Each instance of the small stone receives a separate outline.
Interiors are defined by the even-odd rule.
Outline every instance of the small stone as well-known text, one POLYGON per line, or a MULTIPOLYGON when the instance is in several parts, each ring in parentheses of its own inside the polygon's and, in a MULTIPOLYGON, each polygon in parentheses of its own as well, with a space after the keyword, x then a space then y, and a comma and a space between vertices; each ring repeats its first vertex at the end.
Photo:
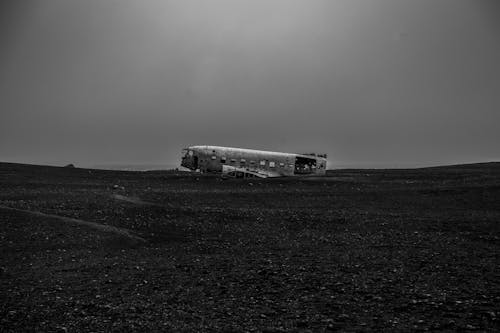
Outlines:
POLYGON ((341 330, 343 326, 341 324, 333 322, 333 323, 328 324, 326 328, 326 330, 331 331, 336 331, 341 330))
POLYGON ((340 321, 347 321, 345 320, 349 319, 349 315, 345 314, 340 314, 338 318, 340 321))

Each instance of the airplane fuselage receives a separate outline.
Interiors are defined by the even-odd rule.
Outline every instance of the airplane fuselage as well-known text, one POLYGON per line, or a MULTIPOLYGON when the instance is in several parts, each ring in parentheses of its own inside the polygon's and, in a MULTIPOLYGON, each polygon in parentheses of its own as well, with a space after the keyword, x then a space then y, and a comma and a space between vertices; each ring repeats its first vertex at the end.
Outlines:
POLYGON ((183 150, 181 166, 185 167, 192 170, 198 170, 202 172, 218 172, 225 173, 233 171, 247 172, 264 177, 290 176, 307 175, 321 175, 326 173, 326 155, 284 153, 249 149, 214 146, 192 146, 183 150))

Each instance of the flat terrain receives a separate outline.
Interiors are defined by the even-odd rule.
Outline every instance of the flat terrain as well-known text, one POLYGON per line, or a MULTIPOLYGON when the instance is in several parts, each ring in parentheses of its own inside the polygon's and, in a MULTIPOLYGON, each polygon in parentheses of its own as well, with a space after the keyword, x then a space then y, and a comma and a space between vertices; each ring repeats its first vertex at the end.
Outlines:
POLYGON ((333 170, 325 177, 276 179, 222 180, 217 176, 169 172, 126 172, 34 166, 0 163, 0 331, 267 331, 420 331, 431 330, 500 331, 500 163, 403 170, 333 170))

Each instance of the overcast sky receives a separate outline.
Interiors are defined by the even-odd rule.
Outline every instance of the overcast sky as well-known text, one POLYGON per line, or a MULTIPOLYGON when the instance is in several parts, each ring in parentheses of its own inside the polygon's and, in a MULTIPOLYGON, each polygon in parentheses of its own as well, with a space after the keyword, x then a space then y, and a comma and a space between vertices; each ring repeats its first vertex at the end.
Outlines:
POLYGON ((187 145, 208 144, 293 152, 324 152, 329 154, 329 167, 416 166, 500 160, 500 0, 247 0, 197 0, 157 1, 95 0, 3 1, 0 11, 0 161, 46 164, 73 163, 80 166, 114 163, 139 164, 178 164, 181 149, 187 145))

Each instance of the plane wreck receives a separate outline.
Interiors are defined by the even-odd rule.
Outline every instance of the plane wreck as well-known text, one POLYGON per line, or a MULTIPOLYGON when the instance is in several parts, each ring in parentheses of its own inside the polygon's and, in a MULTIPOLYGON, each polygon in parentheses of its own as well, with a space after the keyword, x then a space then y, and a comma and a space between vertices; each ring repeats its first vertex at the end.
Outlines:
POLYGON ((294 176, 317 175, 324 175, 326 172, 326 154, 299 154, 248 149, 214 146, 191 146, 182 150, 182 157, 181 166, 195 171, 221 173, 227 176, 239 178, 259 177, 264 178, 271 177, 294 176))

